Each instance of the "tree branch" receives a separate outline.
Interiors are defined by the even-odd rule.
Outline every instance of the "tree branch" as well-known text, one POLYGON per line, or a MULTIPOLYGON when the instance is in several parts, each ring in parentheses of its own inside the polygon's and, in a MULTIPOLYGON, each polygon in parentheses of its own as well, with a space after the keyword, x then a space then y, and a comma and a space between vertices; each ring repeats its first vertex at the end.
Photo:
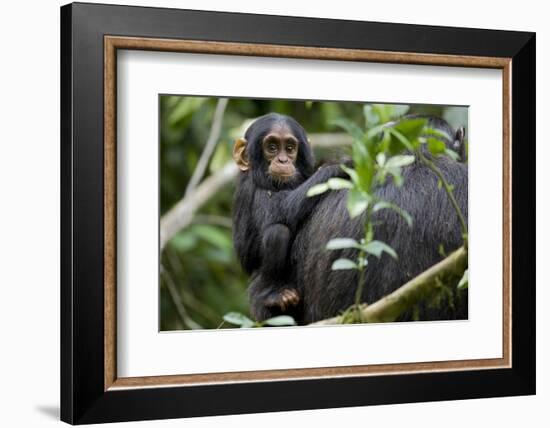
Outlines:
MULTIPOLYGON (((238 169, 232 160, 221 169, 204 179, 202 183, 198 184, 203 175, 205 170, 198 172, 200 165, 207 164, 211 154, 204 154, 210 151, 207 147, 214 147, 219 137, 219 132, 215 129, 222 124, 214 126, 214 123, 220 122, 225 106, 218 106, 210 136, 191 180, 196 184, 189 183, 184 197, 179 201, 161 218, 160 233, 160 245, 161 251, 166 244, 177 232, 191 223, 196 212, 214 195, 224 186, 237 176, 238 169)), ((347 134, 311 134, 311 143, 313 147, 334 147, 347 145, 351 141, 347 134)))
MULTIPOLYGON (((464 247, 461 247, 446 258, 422 273, 393 292, 372 304, 363 306, 361 310, 361 318, 365 321, 370 323, 375 322, 389 322, 394 321, 403 313, 408 309, 430 297, 436 294, 441 283, 446 283, 455 284, 455 280, 460 280, 468 264, 467 251, 464 247)), ((342 324, 345 319, 345 315, 342 315, 309 324, 312 325, 327 325, 342 324)))
POLYGON ((224 167, 208 177, 196 187, 194 191, 187 195, 178 202, 161 218, 160 227, 160 246, 162 250, 167 242, 181 229, 190 224, 196 211, 204 205, 208 200, 237 175, 238 169, 235 163, 229 162, 224 167))
POLYGON ((308 135, 313 147, 320 148, 327 148, 344 147, 348 147, 352 145, 353 139, 349 134, 345 133, 313 133, 308 135))
POLYGON ((186 196, 194 190, 203 177, 209 162, 210 158, 219 139, 221 132, 224 114, 228 102, 228 98, 219 98, 213 118, 209 136, 195 169, 184 194, 186 196))

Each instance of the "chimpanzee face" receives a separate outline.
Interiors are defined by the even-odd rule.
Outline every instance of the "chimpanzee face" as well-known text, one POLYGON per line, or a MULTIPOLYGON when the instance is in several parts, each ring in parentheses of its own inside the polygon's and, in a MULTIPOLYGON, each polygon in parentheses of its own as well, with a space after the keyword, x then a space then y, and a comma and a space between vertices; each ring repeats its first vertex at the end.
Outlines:
POLYGON ((275 190, 293 188, 302 182, 313 173, 314 158, 305 130, 292 117, 271 113, 257 119, 247 130, 244 137, 236 140, 233 150, 233 157, 240 170, 251 174, 256 185, 263 188, 275 190))
POLYGON ((296 162, 298 154, 299 141, 285 122, 275 122, 272 126, 267 135, 263 138, 261 142, 264 158, 268 166, 268 174, 273 180, 278 181, 285 182, 293 177, 296 173, 296 162))

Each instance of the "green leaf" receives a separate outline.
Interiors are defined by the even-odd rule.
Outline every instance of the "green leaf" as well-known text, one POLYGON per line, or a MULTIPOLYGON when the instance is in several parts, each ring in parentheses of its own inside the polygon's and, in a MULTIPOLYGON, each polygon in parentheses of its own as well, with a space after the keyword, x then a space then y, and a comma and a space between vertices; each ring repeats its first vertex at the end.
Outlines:
POLYGON ((395 155, 397 156, 393 156, 388 159, 385 166, 388 168, 402 167, 410 165, 415 162, 415 156, 409 155, 395 155))
POLYGON ((369 104, 365 104, 363 108, 363 111, 367 127, 371 127, 376 125, 380 122, 380 118, 373 108, 373 106, 369 104))
POLYGON ((326 183, 320 183, 309 188, 306 194, 307 197, 311 197, 319 195, 329 190, 329 185, 326 183))
POLYGON ((335 250, 351 248, 361 248, 359 243, 354 239, 350 238, 334 238, 329 241, 326 246, 327 251, 328 250, 335 250))
POLYGON ((401 216, 405 220, 409 227, 412 227, 413 220, 409 213, 396 205, 386 201, 380 201, 375 204, 373 208, 373 212, 376 212, 383 209, 391 209, 393 210, 401 216))
POLYGON ((381 137, 379 142, 378 143, 378 148, 377 148, 380 153, 390 154, 394 153, 390 150, 392 139, 391 135, 386 128, 382 132, 382 137, 381 137))
POLYGON ((457 289, 461 290, 464 289, 468 288, 469 278, 469 274, 468 269, 466 269, 462 277, 457 286, 457 289))
POLYGON ((454 151, 447 148, 446 148, 444 152, 447 156, 451 158, 452 160, 457 161, 459 160, 459 155, 454 151))
POLYGON ((178 103, 170 113, 167 119, 169 126, 174 127, 192 116, 201 106, 208 98, 196 97, 181 97, 178 103))
POLYGON ((241 326, 241 328, 247 328, 252 327, 255 325, 254 321, 253 321, 244 315, 240 313, 236 312, 232 312, 225 314, 223 317, 224 321, 225 321, 231 324, 241 326))
POLYGON ((385 252, 396 260, 398 258, 397 253, 388 245, 380 241, 374 240, 363 246, 364 251, 379 258, 381 257, 383 252, 385 252))
POLYGON ((350 181, 342 178, 330 178, 327 182, 328 187, 332 190, 350 189, 354 186, 353 185, 350 181))
POLYGON ((390 121, 392 111, 386 107, 389 105, 383 104, 374 104, 372 105, 373 111, 378 116, 381 123, 385 123, 389 121, 390 121))
POLYGON ((409 111, 410 107, 409 105, 403 104, 393 104, 391 105, 386 105, 389 107, 393 110, 391 113, 391 118, 396 118, 400 117, 404 115, 409 111))
POLYGON ((332 265, 332 270, 341 270, 358 269, 358 267, 356 263, 349 259, 344 258, 340 258, 340 259, 335 260, 332 265))
POLYGON ((349 191, 347 201, 347 207, 349 214, 351 218, 355 218, 361 214, 367 209, 369 201, 369 197, 363 192, 355 188, 354 188, 349 191))
POLYGON ((427 123, 427 119, 421 118, 416 118, 412 119, 406 119, 401 121, 396 125, 392 128, 406 137, 410 141, 418 139, 424 132, 427 123))
POLYGON ((388 128, 388 131, 395 140, 402 146, 410 151, 413 151, 414 149, 412 144, 407 137, 404 136, 404 135, 394 128, 388 128))
POLYGON ((297 325, 295 320, 290 316, 286 315, 281 315, 279 316, 273 317, 268 319, 263 322, 264 325, 275 326, 293 326, 297 325))
POLYGON ((363 143, 365 137, 364 133, 360 127, 352 121, 345 119, 340 118, 330 122, 331 125, 336 126, 341 128, 353 137, 353 139, 363 143))
POLYGON ((445 140, 452 141, 453 137, 441 129, 429 127, 425 127, 422 133, 423 135, 428 136, 433 136, 445 139, 445 140))
POLYGON ((204 224, 200 224, 192 226, 192 232, 205 241, 209 243, 214 246, 223 250, 231 250, 233 246, 231 237, 229 231, 220 227, 204 224))
POLYGON ((340 164, 341 169, 348 174, 354 184, 359 185, 360 182, 359 177, 356 170, 355 169, 347 167, 346 165, 342 164, 341 166, 340 164))
POLYGON ((393 176, 395 185, 398 187, 401 187, 404 181, 401 172, 401 168, 396 167, 398 168, 387 168, 387 172, 391 174, 393 176))
POLYGON ((427 145, 430 152, 434 155, 440 154, 445 152, 446 146, 444 142, 436 138, 430 137, 427 140, 427 145))
POLYGON ((362 163, 357 163, 355 166, 359 180, 358 186, 358 190, 363 191, 369 191, 371 188, 372 181, 374 177, 376 172, 375 168, 375 164, 369 159, 362 163))
POLYGON ((170 244, 174 246, 178 251, 183 252, 189 251, 195 247, 197 242, 197 237, 189 230, 183 230, 177 234, 170 240, 170 244))
POLYGON ((352 146, 352 157, 357 170, 361 166, 367 165, 371 159, 368 149, 366 145, 363 141, 358 140, 354 140, 352 146))
POLYGON ((376 160, 379 166, 382 167, 385 165, 386 161, 386 157, 385 153, 381 152, 382 153, 378 153, 376 157, 376 160))
POLYGON ((366 134, 366 138, 367 140, 371 140, 375 137, 389 129, 387 124, 382 124, 373 127, 368 130, 366 134))
POLYGON ((404 104, 373 104, 370 109, 364 108, 364 114, 367 119, 373 116, 379 118, 377 123, 381 122, 384 123, 394 119, 396 119, 406 114, 409 110, 409 106, 404 104))

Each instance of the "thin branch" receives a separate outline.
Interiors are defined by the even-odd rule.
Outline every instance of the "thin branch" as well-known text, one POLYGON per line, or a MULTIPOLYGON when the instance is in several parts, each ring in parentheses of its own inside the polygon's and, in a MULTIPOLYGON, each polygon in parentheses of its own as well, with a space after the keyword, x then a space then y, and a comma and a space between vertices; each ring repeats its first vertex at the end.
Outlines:
POLYGON ((422 162, 424 162, 432 172, 434 172, 442 184, 455 211, 457 215, 460 222, 465 243, 467 243, 467 238, 468 230, 466 222, 461 210, 455 197, 452 188, 443 175, 439 168, 429 159, 423 154, 421 150, 418 150, 417 152, 422 162))
POLYGON ((228 102, 228 98, 220 98, 217 103, 213 118, 209 136, 192 176, 188 184, 184 194, 186 196, 194 190, 203 177, 212 154, 219 139, 221 132, 224 114, 228 102))
POLYGON ((179 317, 183 324, 191 329, 202 329, 203 327, 194 321, 188 314, 184 306, 183 305, 181 297, 173 280, 169 272, 161 266, 161 275, 163 274, 164 278, 164 282, 167 287, 172 300, 176 308, 179 317))
MULTIPOLYGON (((204 317, 209 318, 213 323, 219 322, 219 316, 209 307, 196 298, 192 292, 185 287, 181 287, 178 291, 181 291, 181 295, 182 303, 184 298, 187 306, 202 314, 204 317)), ((169 264, 177 277, 184 278, 185 274, 181 261, 175 249, 167 248, 166 254, 169 264)))
MULTIPOLYGON (((394 321, 408 309, 434 295, 437 293, 441 283, 441 277, 445 278, 445 283, 454 284, 454 279, 459 281, 468 265, 467 250, 463 247, 461 247, 446 258, 422 273, 393 292, 372 304, 368 305, 363 305, 361 309, 361 318, 367 322, 389 322, 394 321)), ((323 320, 310 324, 311 325, 327 325, 342 324, 345 317, 343 314, 332 318, 323 320)))
MULTIPOLYGON (((177 232, 191 223, 196 212, 213 196, 224 186, 233 180, 237 175, 238 169, 235 163, 231 160, 221 169, 206 178, 199 184, 198 184, 169 210, 161 219, 160 232, 160 247, 162 251, 166 244, 177 232)), ((335 147, 341 145, 347 145, 348 137, 344 134, 311 134, 311 143, 313 147, 335 147)), ((189 185, 187 188, 191 189, 189 185)))
POLYGON ((346 147, 352 145, 353 139, 349 134, 345 133, 313 133, 308 135, 312 145, 318 148, 325 148, 346 147))

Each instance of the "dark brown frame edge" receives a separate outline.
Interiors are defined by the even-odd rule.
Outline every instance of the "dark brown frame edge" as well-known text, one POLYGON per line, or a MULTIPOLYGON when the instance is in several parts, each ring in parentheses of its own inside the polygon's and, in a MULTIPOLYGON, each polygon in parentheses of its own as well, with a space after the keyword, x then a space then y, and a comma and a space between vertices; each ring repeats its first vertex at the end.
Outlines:
POLYGON ((535 180, 535 34, 528 33, 300 18, 101 5, 73 4, 61 9, 61 129, 62 135, 61 170, 61 274, 62 278, 61 315, 61 419, 70 423, 86 423, 286 410, 531 394, 535 392, 535 180), (387 375, 336 377, 287 381, 264 381, 156 388, 105 389, 104 262, 104 222, 105 196, 103 139, 104 135, 103 74, 104 36, 109 36, 277 45, 400 52, 397 56, 409 53, 477 57, 512 58, 512 102, 512 207, 518 207, 512 211, 512 364, 510 368, 387 375))
POLYGON ((365 50, 241 43, 110 36, 104 37, 104 116, 105 120, 104 147, 105 161, 104 177, 105 195, 104 240, 105 338, 105 389, 169 385, 188 385, 259 381, 377 375, 452 370, 491 369, 511 367, 511 326, 510 299, 511 281, 510 250, 511 232, 509 227, 511 210, 510 150, 510 77, 511 62, 510 58, 441 55, 365 50), (503 345, 501 358, 413 363, 290 369, 181 375, 117 378, 116 373, 116 166, 116 65, 118 49, 161 51, 210 54, 239 55, 368 62, 398 63, 493 68, 502 70, 503 116, 503 183, 503 289, 503 317, 502 334, 503 345))

